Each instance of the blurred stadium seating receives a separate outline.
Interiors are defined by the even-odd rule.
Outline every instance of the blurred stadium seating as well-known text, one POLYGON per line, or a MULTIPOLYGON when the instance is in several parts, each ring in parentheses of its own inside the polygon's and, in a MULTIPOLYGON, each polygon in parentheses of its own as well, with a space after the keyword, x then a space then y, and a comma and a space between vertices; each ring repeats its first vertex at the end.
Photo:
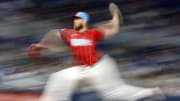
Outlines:
POLYGON ((107 20, 111 17, 108 11, 108 4, 112 1, 116 3, 122 11, 124 18, 124 23, 121 28, 120 33, 111 39, 104 41, 99 44, 99 50, 106 50, 105 52, 115 58, 119 65, 119 69, 125 79, 129 83, 146 87, 157 86, 165 86, 180 87, 179 70, 180 61, 180 4, 179 0, 79 0, 78 2, 75 0, 0 0, 0 70, 0 92, 31 92, 40 93, 43 89, 49 74, 62 69, 71 65, 70 60, 72 59, 70 52, 48 54, 39 59, 34 60, 28 58, 26 49, 30 44, 38 41, 45 33, 51 29, 72 27, 72 20, 71 16, 76 12, 80 10, 89 12, 92 18, 91 25, 101 21, 107 20))

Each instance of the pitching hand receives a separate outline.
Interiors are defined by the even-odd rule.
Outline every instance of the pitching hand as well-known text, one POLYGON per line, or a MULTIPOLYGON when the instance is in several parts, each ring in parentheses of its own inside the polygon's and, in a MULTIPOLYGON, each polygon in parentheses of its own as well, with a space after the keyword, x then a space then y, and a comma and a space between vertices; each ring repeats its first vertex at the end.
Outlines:
POLYGON ((118 6, 114 3, 110 3, 109 6, 109 10, 112 15, 112 16, 117 14, 119 17, 121 25, 123 23, 123 19, 122 14, 118 6))

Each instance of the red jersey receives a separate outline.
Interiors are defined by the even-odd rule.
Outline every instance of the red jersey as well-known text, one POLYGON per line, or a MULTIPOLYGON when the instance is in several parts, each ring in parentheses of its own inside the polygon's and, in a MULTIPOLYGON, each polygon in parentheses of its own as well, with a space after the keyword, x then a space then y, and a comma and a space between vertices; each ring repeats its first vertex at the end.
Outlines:
POLYGON ((73 29, 62 29, 60 33, 62 38, 70 47, 76 60, 79 63, 77 64, 84 65, 92 65, 97 62, 100 57, 100 56, 96 51, 96 45, 99 40, 103 39, 104 35, 103 31, 96 29, 87 30, 83 32, 79 32, 73 29))

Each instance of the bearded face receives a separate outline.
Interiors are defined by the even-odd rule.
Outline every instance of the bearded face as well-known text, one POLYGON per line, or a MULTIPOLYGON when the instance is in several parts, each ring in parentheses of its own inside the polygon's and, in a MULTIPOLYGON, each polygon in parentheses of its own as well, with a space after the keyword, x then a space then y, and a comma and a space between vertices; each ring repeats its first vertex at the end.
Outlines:
POLYGON ((74 29, 78 31, 83 28, 83 20, 79 18, 80 19, 74 19, 74 29))

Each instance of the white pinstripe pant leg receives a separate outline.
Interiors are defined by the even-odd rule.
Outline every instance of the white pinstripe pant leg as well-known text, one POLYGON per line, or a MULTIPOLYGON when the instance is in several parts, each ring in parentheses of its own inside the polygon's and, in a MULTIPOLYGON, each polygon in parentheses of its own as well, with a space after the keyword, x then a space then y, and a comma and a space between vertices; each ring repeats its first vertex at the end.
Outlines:
POLYGON ((119 100, 123 100, 134 101, 137 99, 146 97, 154 95, 153 94, 154 90, 157 90, 157 88, 147 88, 139 87, 131 85, 125 83, 122 78, 121 78, 117 69, 117 66, 113 59, 112 60, 109 56, 105 56, 92 68, 90 73, 93 79, 92 80, 95 88, 100 91, 100 93, 104 98, 108 99, 119 100))

